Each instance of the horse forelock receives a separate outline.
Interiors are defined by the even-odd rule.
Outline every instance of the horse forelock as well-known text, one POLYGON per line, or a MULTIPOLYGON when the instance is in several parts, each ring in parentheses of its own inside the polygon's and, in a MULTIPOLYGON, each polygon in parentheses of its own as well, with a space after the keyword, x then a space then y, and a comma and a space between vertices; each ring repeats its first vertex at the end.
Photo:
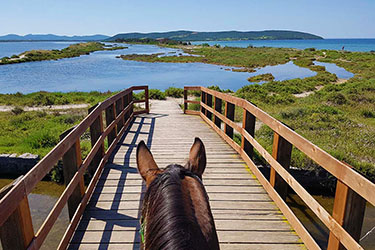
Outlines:
POLYGON ((149 186, 145 194, 142 211, 142 215, 145 225, 145 249, 208 249, 207 232, 213 229, 205 230, 210 225, 204 225, 202 230, 202 222, 205 222, 207 215, 202 217, 197 213, 204 212, 209 213, 208 217, 212 218, 208 203, 207 195, 201 182, 199 177, 188 170, 179 165, 169 165, 166 169, 155 178, 149 186), (197 202, 202 203, 198 211, 194 206, 197 202))

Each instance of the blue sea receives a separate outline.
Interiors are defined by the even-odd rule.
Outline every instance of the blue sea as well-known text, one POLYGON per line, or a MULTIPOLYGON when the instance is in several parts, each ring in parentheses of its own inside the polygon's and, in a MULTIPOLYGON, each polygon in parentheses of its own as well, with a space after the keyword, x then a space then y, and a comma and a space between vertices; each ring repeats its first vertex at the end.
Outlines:
POLYGON ((363 51, 361 52, 375 51, 375 39, 325 39, 321 40, 252 40, 230 41, 207 41, 191 42, 195 45, 205 43, 212 45, 218 44, 222 46, 239 47, 246 47, 250 46, 259 47, 276 47, 291 48, 302 49, 311 48, 333 50, 337 50, 358 51, 356 52, 363 51))

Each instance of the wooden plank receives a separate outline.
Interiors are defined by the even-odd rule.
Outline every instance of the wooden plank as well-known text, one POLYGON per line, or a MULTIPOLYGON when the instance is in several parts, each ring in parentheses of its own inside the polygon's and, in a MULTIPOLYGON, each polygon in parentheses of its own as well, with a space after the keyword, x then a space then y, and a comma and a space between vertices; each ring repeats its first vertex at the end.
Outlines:
MULTIPOLYGON (((225 103, 225 117, 232 121, 234 121, 235 105, 227 101, 225 103)), ((224 132, 231 138, 233 138, 233 127, 230 126, 226 123, 225 122, 224 128, 224 132)))
MULTIPOLYGON (((240 243, 297 243, 299 238, 295 235, 288 232, 274 232, 270 231, 258 232, 251 232, 252 238, 245 236, 249 233, 244 231, 241 235, 236 231, 218 231, 218 236, 222 241, 220 242, 227 243, 233 242, 240 243)), ((123 231, 111 231, 110 233, 106 233, 94 231, 87 231, 84 233, 78 230, 72 240, 72 243, 135 243, 139 243, 139 237, 135 237, 136 230, 125 230, 123 231), (136 239, 134 241, 129 239, 136 239)))
MULTIPOLYGON (((222 111, 222 101, 219 97, 218 99, 215 95, 214 102, 214 107, 216 112, 221 113, 222 111)), ((219 128, 221 127, 221 121, 215 114, 214 119, 214 121, 215 125, 219 128)))
POLYGON ((200 91, 201 89, 201 87, 199 86, 184 86, 185 91, 186 90, 193 91, 200 91))
MULTIPOLYGON (((212 95, 208 94, 206 94, 206 104, 210 107, 212 107, 212 95)), ((208 119, 212 120, 212 114, 211 112, 207 110, 206 115, 208 118, 208 119)))
MULTIPOLYGON (((68 186, 74 176, 82 163, 80 144, 79 138, 68 151, 64 155, 62 159, 63 161, 63 173, 65 186, 68 186)), ((70 196, 68 200, 68 209, 69 219, 73 219, 72 218, 80 202, 84 193, 84 181, 83 176, 80 179, 79 184, 75 188, 70 196)), ((71 129, 66 131, 60 135, 60 140, 63 140, 66 135, 70 133, 71 129)))
POLYGON ((148 114, 150 110, 149 103, 149 90, 147 85, 145 88, 145 110, 147 114, 148 114))
MULTIPOLYGON (((32 224, 32 220, 27 196, 25 196, 19 204, 17 208, 13 212, 7 219, 0 228, 0 236, 2 247, 2 249, 7 250, 13 249, 18 250, 22 250, 27 248, 34 236, 34 232, 32 224)), ((11 183, 0 190, 0 198, 4 197, 18 182, 22 181, 22 176, 11 183)))
POLYGON ((188 95, 188 90, 184 88, 183 96, 184 98, 184 112, 186 115, 186 111, 188 110, 188 99, 187 101, 188 95))
MULTIPOLYGON (((91 145, 93 148, 95 144, 104 131, 103 124, 103 120, 102 111, 98 116, 93 122, 90 127, 90 137, 91 145)), ((91 176, 93 176, 105 152, 104 151, 104 140, 102 144, 100 147, 94 157, 89 167, 88 166, 88 171, 91 176)), ((88 110, 89 114, 95 109, 97 105, 95 105, 88 110)))
MULTIPOLYGON (((277 160, 284 169, 288 171, 290 167, 292 148, 292 144, 291 144, 282 137, 276 133, 274 133, 274 136, 272 154, 273 158, 277 160)), ((270 174, 270 182, 271 184, 283 199, 286 200, 288 192, 288 184, 276 173, 275 169, 271 167, 270 174)))
MULTIPOLYGON (((350 189, 343 183, 338 179, 336 187, 336 191, 333 210, 332 216, 339 224, 343 226, 352 237, 359 243, 366 205, 366 201, 360 196, 350 189)), ((340 245, 340 240, 332 233, 330 233, 329 238, 328 245, 327 249, 332 250, 344 250, 345 248, 341 243, 340 245)))
MULTIPOLYGON (((115 105, 113 104, 111 105, 105 109, 106 122, 107 128, 109 124, 110 124, 114 121, 116 117, 115 110, 115 105)), ((110 132, 108 135, 108 145, 111 145, 113 141, 114 141, 117 135, 116 127, 114 127, 110 132)))
MULTIPOLYGON (((255 133, 255 127, 256 119, 254 115, 253 115, 245 109, 243 109, 243 121, 242 128, 247 131, 250 135, 254 137, 255 133)), ((250 158, 250 159, 254 160, 254 154, 253 147, 245 138, 241 133, 241 148, 247 153, 250 158)))
MULTIPOLYGON (((124 109, 123 104, 123 99, 121 98, 114 103, 115 105, 115 117, 119 116, 122 110, 124 109)), ((117 132, 118 134, 121 129, 124 123, 124 121, 123 116, 121 120, 120 118, 120 120, 117 124, 116 132, 117 132)))

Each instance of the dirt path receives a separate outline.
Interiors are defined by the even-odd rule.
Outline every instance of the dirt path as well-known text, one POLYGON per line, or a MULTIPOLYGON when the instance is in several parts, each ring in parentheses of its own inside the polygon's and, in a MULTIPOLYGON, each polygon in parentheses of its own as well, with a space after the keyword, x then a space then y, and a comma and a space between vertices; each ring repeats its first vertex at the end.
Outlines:
MULTIPOLYGON (((44 106, 34 107, 30 107, 24 106, 26 107, 20 107, 25 111, 31 111, 56 110, 60 110, 79 109, 87 108, 91 105, 87 104, 71 104, 67 105, 56 105, 44 106)), ((11 111, 16 107, 14 106, 0 105, 0 112, 9 112, 11 111)))

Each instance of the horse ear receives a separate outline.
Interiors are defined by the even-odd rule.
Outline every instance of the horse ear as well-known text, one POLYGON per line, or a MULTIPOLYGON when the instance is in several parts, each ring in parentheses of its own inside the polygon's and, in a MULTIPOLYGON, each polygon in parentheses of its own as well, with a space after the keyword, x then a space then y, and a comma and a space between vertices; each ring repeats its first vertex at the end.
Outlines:
POLYGON ((206 166, 206 154, 204 145, 200 138, 196 137, 194 143, 191 148, 190 151, 189 156, 189 160, 186 166, 184 166, 197 175, 201 178, 206 166))
POLYGON ((138 170, 140 174, 145 181, 147 186, 153 181, 156 176, 160 171, 150 151, 146 145, 143 140, 138 144, 137 149, 136 157, 138 170))

